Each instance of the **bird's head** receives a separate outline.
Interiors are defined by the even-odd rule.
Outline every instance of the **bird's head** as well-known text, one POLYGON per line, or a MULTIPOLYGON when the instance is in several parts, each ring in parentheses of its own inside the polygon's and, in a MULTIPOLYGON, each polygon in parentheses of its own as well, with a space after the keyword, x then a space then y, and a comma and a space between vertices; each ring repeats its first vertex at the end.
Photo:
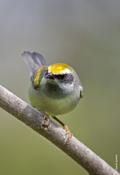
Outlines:
POLYGON ((70 84, 72 84, 74 80, 73 70, 72 69, 69 65, 62 63, 55 63, 57 64, 53 64, 49 66, 48 65, 48 69, 45 75, 46 79, 49 81, 54 82, 60 84, 65 84, 63 85, 67 84, 65 85, 70 84))

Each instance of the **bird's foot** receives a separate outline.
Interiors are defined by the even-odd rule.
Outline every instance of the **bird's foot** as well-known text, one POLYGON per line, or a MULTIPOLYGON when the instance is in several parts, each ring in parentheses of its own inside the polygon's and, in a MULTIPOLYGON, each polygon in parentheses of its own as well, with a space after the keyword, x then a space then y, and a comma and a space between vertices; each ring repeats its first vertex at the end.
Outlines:
POLYGON ((43 128, 46 130, 47 130, 50 124, 50 119, 48 115, 44 114, 41 126, 43 128))
POLYGON ((72 137, 72 133, 70 131, 69 127, 66 125, 60 120, 55 116, 52 116, 57 122, 61 124, 66 133, 65 132, 65 136, 67 136, 65 143, 66 144, 68 144, 70 140, 72 137))
POLYGON ((66 132, 65 136, 66 135, 67 136, 66 143, 67 145, 72 137, 72 134, 68 126, 66 125, 63 126, 63 127, 66 132))

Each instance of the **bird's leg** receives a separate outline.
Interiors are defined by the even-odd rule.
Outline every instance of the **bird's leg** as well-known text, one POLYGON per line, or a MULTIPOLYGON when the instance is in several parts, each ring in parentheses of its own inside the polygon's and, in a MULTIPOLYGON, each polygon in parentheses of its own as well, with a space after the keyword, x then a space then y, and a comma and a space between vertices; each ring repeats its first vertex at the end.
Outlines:
POLYGON ((57 122, 63 126, 64 129, 65 124, 55 116, 52 116, 57 122))
POLYGON ((45 115, 44 113, 42 122, 41 127, 47 130, 49 126, 50 122, 49 116, 46 114, 45 115))
POLYGON ((72 134, 70 131, 69 127, 66 125, 60 120, 55 116, 51 116, 59 123, 60 123, 66 132, 66 134, 68 137, 66 142, 69 142, 70 138, 71 140, 72 134))

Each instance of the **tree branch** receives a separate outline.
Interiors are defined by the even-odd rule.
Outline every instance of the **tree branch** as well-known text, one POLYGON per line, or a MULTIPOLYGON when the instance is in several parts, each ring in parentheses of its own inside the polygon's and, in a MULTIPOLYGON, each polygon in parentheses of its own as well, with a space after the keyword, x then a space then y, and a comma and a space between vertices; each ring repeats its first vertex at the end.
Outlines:
POLYGON ((120 174, 109 165, 102 159, 93 152, 86 146, 81 142, 74 137, 73 135, 68 144, 66 141, 67 137, 67 136, 64 129, 60 127, 60 126, 50 119, 50 124, 47 130, 44 128, 40 126, 42 126, 43 118, 44 114, 38 111, 24 101, 19 98, 15 95, 2 86, 0 84, 0 107, 2 108, 24 123, 26 124, 53 143, 67 154, 73 159, 80 165, 84 167, 88 172, 89 174, 94 175, 120 175, 120 174))

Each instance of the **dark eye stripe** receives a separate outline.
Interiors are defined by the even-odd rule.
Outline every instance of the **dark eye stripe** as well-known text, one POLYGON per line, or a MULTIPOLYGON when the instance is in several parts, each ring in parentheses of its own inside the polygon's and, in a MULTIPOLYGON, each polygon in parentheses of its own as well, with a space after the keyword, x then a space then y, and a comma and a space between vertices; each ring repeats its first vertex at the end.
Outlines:
POLYGON ((60 80, 62 80, 68 75, 66 74, 60 74, 58 75, 54 75, 54 77, 60 80))
POLYGON ((64 74, 54 75, 55 78, 67 83, 71 83, 73 80, 73 75, 69 73, 70 74, 64 74))

